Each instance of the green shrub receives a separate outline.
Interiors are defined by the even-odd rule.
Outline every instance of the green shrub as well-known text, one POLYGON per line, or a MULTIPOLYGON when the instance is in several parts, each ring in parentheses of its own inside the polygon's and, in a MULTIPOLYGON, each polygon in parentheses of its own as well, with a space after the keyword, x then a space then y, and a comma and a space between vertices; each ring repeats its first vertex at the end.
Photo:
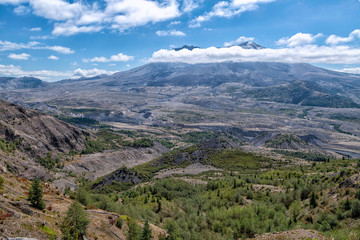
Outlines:
POLYGON ((115 226, 120 229, 122 228, 123 224, 123 220, 120 218, 118 218, 115 223, 115 226))

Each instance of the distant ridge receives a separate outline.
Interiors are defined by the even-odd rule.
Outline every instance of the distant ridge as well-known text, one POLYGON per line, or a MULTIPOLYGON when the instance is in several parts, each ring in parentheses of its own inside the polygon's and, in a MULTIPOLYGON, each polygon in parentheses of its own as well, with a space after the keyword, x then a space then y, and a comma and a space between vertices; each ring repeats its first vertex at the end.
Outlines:
POLYGON ((37 78, 31 77, 22 77, 18 78, 8 77, 0 77, 0 89, 4 90, 6 89, 10 89, 14 90, 19 89, 28 89, 39 88, 48 86, 48 83, 41 80, 37 78))
POLYGON ((194 49, 201 48, 197 46, 182 45, 184 46, 177 48, 173 48, 173 50, 178 51, 185 49, 190 50, 190 51, 194 49))

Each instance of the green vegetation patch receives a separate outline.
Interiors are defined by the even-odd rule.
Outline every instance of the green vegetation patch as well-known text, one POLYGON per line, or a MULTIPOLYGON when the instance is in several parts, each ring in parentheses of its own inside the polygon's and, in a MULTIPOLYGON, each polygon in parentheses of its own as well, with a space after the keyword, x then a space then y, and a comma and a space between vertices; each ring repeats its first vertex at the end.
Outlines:
POLYGON ((209 157, 208 163, 216 167, 227 170, 234 171, 232 170, 254 169, 258 169, 266 167, 270 167, 275 160, 268 158, 264 156, 253 154, 255 153, 246 152, 237 149, 235 150, 224 150, 218 153, 215 153, 209 157))
POLYGON ((296 152, 291 151, 281 150, 275 150, 274 152, 281 154, 286 156, 299 158, 304 159, 310 161, 322 162, 326 162, 330 161, 331 158, 328 156, 316 153, 310 153, 295 151, 296 152))
POLYGON ((14 153, 17 149, 17 147, 21 144, 21 140, 19 139, 18 139, 14 141, 9 141, 2 139, 0 139, 0 150, 1 150, 5 153, 10 154, 14 153))
POLYGON ((154 145, 153 141, 147 138, 144 138, 136 139, 132 141, 126 141, 122 135, 110 130, 104 129, 106 130, 99 130, 97 134, 96 139, 91 139, 88 137, 85 142, 85 149, 83 149, 82 153, 85 154, 89 154, 97 152, 102 152, 102 151, 111 149, 116 150, 120 149, 125 146, 137 148, 145 148, 154 146, 154 145))
POLYGON ((274 137, 274 138, 267 141, 265 143, 267 147, 276 148, 278 148, 285 144, 288 146, 292 144, 292 143, 296 143, 300 144, 307 145, 307 143, 298 137, 291 134, 278 134, 278 135, 274 137))
POLYGON ((48 154, 44 157, 40 157, 36 159, 36 163, 37 162, 44 167, 49 170, 53 170, 55 168, 62 168, 63 166, 63 164, 61 164, 61 161, 59 157, 57 157, 53 158, 51 153, 49 151, 48 154))

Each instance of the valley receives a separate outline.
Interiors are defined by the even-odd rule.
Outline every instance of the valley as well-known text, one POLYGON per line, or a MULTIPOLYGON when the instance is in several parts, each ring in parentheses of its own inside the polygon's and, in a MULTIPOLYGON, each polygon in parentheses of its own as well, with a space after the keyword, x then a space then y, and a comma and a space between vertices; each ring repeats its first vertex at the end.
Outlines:
POLYGON ((1 105, 0 126, 0 170, 4 183, 0 191, 1 213, 0 236, 13 237, 25 236, 40 239, 55 239, 63 234, 55 219, 64 217, 66 210, 74 200, 80 202, 90 218, 89 230, 85 235, 90 239, 128 239, 133 226, 139 233, 146 220, 150 222, 153 239, 280 239, 285 236, 291 239, 356 239, 348 236, 359 236, 359 197, 357 181, 360 170, 360 100, 356 93, 360 90, 359 75, 339 73, 303 64, 225 62, 213 64, 151 63, 128 71, 94 77, 48 83, 32 78, 2 78, 0 88, 1 105), (30 182, 39 177, 45 190, 44 198, 47 208, 42 211, 36 210, 26 201, 30 182), (25 232, 10 224, 18 218, 27 220, 21 223, 29 229, 25 232), (46 222, 47 228, 41 227, 41 222, 46 222))

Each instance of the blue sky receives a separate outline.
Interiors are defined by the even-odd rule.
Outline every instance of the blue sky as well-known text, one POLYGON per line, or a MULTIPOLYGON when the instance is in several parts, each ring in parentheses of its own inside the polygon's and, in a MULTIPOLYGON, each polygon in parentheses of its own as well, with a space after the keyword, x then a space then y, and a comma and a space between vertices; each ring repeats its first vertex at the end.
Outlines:
POLYGON ((225 61, 261 61, 306 62, 319 66, 354 73, 360 73, 360 2, 356 0, 187 0, 16 0, 0 0, 0 76, 34 76, 49 81, 75 77, 88 76, 125 70, 153 61, 179 61, 191 63, 225 61), (263 50, 248 50, 235 46, 245 40, 251 40, 267 48, 263 50), (170 49, 184 45, 195 45, 203 48, 191 51, 187 50, 176 52, 170 49))

